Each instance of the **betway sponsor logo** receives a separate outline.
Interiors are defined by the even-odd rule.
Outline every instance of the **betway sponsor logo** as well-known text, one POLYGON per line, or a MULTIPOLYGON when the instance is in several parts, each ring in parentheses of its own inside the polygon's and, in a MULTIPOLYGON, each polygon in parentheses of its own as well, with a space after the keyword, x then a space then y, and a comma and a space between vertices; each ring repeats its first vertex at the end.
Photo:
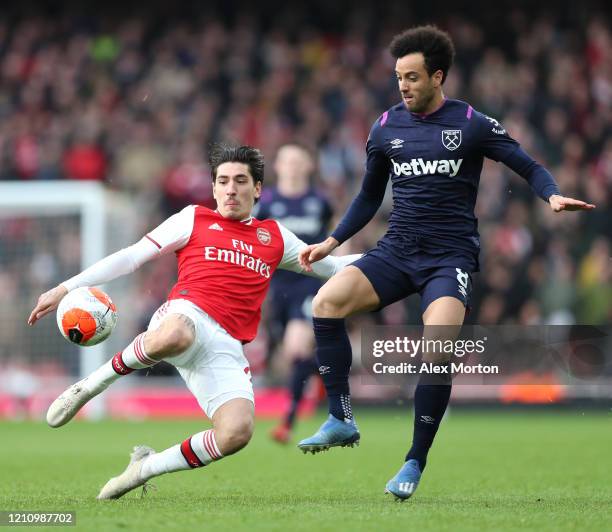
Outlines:
POLYGON ((460 169, 463 159, 453 160, 438 160, 426 161, 421 158, 416 159, 412 159, 408 162, 399 163, 391 159, 393 166, 394 175, 415 176, 441 174, 446 174, 452 177, 456 176, 460 169))
POLYGON ((241 251, 217 248, 213 246, 206 246, 204 252, 205 260, 225 262, 234 264, 256 272, 266 278, 270 278, 271 274, 270 266, 261 260, 241 251))

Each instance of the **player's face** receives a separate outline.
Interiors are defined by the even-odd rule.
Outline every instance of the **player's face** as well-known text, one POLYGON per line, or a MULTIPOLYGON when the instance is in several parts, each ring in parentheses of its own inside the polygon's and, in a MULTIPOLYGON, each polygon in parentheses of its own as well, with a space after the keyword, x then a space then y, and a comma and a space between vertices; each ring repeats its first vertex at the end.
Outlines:
POLYGON ((301 186, 307 183, 313 170, 313 163, 309 154, 304 150, 297 146, 287 145, 279 149, 275 162, 274 167, 278 180, 286 181, 295 186, 301 186))
POLYGON ((398 59, 396 63, 396 75, 399 87, 404 103, 409 110, 416 113, 425 113, 432 112, 437 107, 439 98, 441 98, 441 88, 442 72, 439 70, 430 76, 425 67, 424 55, 421 52, 408 54, 398 59))
POLYGON ((217 210, 224 217, 236 220, 242 220, 249 217, 253 208, 256 198, 260 198, 262 182, 255 182, 247 164, 235 162, 227 162, 218 166, 217 171, 217 176, 213 184, 213 194, 217 204, 217 210))

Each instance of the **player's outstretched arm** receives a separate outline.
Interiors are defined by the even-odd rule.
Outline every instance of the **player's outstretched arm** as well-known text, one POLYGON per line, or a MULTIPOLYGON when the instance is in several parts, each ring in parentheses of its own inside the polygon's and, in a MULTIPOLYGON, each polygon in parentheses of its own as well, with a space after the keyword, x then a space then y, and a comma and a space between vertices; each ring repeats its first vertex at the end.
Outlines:
POLYGON ((540 198, 548 202, 554 212, 584 210, 594 210, 595 205, 576 199, 562 196, 555 180, 551 173, 543 166, 537 162, 512 138, 498 121, 479 113, 475 114, 479 118, 483 134, 482 143, 485 156, 497 161, 501 161, 512 170, 525 179, 540 198))
POLYGON ((552 210, 555 212, 568 211, 587 210, 591 210, 595 208, 594 204, 587 203, 581 200, 576 199, 553 194, 549 198, 548 200, 552 210))
POLYGON ((41 318, 56 309, 63 297, 71 290, 84 286, 94 286, 106 283, 126 274, 134 271, 145 262, 160 254, 158 249, 146 238, 144 238, 135 244, 110 255, 97 262, 82 272, 41 295, 38 300, 28 319, 28 324, 32 325, 41 318))
POLYGON ((366 169, 361 188, 330 237, 310 250, 307 261, 306 251, 300 255, 300 262, 305 271, 310 272, 313 263, 327 256, 334 249, 358 232, 370 222, 382 204, 390 174, 390 160, 382 146, 385 141, 380 135, 380 120, 384 118, 384 114, 375 123, 372 128, 366 144, 366 169))
POLYGON ((307 272, 312 272, 312 263, 319 261, 329 255, 339 244, 337 240, 333 237, 329 237, 324 241, 317 244, 308 245, 299 252, 298 257, 300 266, 307 272))
POLYGON ((284 242, 284 254, 278 268, 308 275, 322 279, 328 279, 343 268, 356 260, 363 255, 358 254, 339 256, 327 256, 328 253, 337 246, 337 241, 331 237, 322 243, 308 246, 293 233, 281 224, 277 222, 284 242), (304 267, 301 263, 300 257, 302 253, 307 261, 309 261, 308 267, 304 267))
POLYGON ((38 300, 28 319, 28 324, 32 325, 39 319, 56 309, 64 295, 74 289, 85 286, 96 286, 113 280, 123 275, 133 272, 147 261, 157 257, 178 250, 188 242, 193 227, 194 207, 188 206, 178 213, 170 217, 135 244, 120 250, 100 260, 82 272, 41 295, 38 300))
POLYGON ((58 306, 62 298, 68 293, 68 289, 61 284, 54 288, 40 295, 36 305, 30 314, 27 323, 32 325, 38 320, 47 314, 55 310, 58 306))

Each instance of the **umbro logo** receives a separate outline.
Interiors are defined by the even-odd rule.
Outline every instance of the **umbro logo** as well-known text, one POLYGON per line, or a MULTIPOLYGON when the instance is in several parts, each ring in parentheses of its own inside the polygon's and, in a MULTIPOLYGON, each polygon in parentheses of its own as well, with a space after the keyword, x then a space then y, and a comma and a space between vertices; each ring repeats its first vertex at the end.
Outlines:
POLYGON ((397 138, 390 142, 392 148, 400 148, 403 146, 404 140, 405 139, 401 139, 397 138))
POLYGON ((324 375, 330 373, 330 369, 332 369, 328 366, 323 365, 318 368, 320 375, 324 375))
POLYGON ((220 231, 223 231, 223 228, 217 223, 213 223, 213 224, 209 226, 209 229, 220 231))
POLYGON ((421 421, 428 424, 434 424, 435 420, 436 419, 430 416, 422 415, 421 417, 421 421))

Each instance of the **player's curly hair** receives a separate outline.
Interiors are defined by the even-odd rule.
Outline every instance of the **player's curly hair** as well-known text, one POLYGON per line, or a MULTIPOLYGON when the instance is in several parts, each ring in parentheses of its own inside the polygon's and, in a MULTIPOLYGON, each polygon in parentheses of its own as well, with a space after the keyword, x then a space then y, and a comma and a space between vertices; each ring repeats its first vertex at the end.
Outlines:
POLYGON ((389 47, 389 51, 394 58, 398 59, 412 53, 422 53, 424 57, 425 67, 430 77, 438 70, 443 72, 442 82, 443 84, 453 62, 455 54, 455 49, 450 35, 433 24, 411 28, 393 37, 389 47))
POLYGON ((264 181, 264 159, 263 155, 259 149, 246 145, 237 146, 222 143, 212 144, 209 150, 209 162, 211 169, 213 182, 216 180, 218 167, 222 164, 228 162, 235 162, 242 163, 247 165, 255 183, 264 181))

